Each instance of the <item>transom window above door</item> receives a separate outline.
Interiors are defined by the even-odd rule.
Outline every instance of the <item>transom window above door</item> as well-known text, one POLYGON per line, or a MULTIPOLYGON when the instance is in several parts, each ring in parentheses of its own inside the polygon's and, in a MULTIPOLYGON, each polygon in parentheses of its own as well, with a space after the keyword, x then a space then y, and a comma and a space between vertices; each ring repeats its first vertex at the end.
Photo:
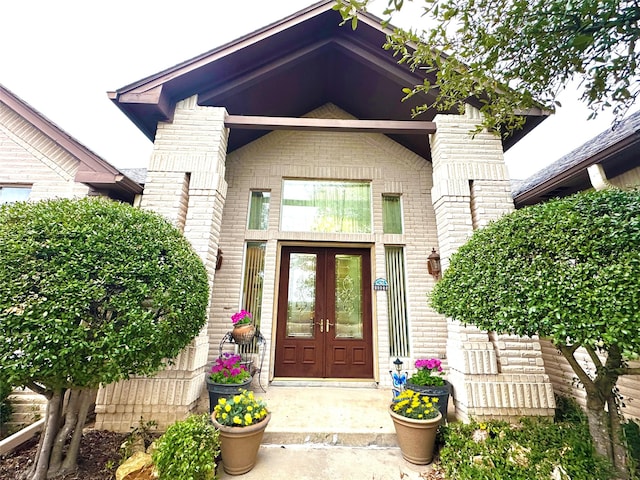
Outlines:
POLYGON ((302 180, 284 180, 283 185, 281 216, 281 231, 290 231, 336 233, 372 233, 372 207, 370 182, 356 181, 302 180))

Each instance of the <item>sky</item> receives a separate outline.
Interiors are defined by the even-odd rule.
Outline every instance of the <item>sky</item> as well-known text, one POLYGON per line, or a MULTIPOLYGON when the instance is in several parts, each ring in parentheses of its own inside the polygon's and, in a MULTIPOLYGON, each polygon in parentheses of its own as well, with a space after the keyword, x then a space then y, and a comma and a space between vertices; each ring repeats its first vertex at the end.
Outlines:
MULTIPOLYGON (((152 144, 107 97, 107 93, 168 68, 281 19, 316 2, 310 0, 162 0, 2 0, 0 11, 3 21, 0 30, 0 83, 87 147, 118 168, 146 167, 152 151, 152 144)), ((525 178, 579 146, 594 136, 610 127, 612 115, 602 114, 594 121, 587 121, 589 110, 577 101, 577 91, 569 88, 559 99, 564 106, 504 155, 512 178, 525 178)), ((400 26, 416 26, 417 6, 409 2, 394 23, 400 26)), ((380 16, 387 0, 375 0, 371 12, 380 16)))

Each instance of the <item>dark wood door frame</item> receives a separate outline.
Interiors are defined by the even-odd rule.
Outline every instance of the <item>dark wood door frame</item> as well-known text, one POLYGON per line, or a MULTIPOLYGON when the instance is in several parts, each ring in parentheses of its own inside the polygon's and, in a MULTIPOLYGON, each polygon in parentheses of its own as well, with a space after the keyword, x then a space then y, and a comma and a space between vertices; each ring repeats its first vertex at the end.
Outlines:
POLYGON ((315 378, 373 378, 373 335, 371 281, 371 248, 326 247, 304 246, 284 246, 282 249, 277 310, 278 319, 275 340, 276 344, 274 373, 276 377, 315 378), (360 257, 361 275, 359 293, 360 297, 362 326, 361 331, 357 336, 343 335, 336 335, 336 260, 340 256, 360 257), (287 322, 294 317, 289 300, 289 291, 291 256, 296 254, 307 255, 308 259, 316 258, 316 271, 313 307, 306 306, 301 315, 303 334, 298 336, 290 331, 287 322))

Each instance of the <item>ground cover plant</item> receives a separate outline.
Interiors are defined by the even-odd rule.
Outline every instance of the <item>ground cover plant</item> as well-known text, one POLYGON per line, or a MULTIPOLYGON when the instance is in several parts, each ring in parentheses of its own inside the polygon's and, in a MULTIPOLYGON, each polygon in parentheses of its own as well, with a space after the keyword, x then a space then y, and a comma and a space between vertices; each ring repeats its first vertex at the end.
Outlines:
POLYGON ((496 480, 500 479, 519 480, 544 479, 573 480, 607 480, 615 477, 611 464, 603 457, 596 455, 585 417, 574 402, 561 399, 555 421, 547 419, 525 418, 514 424, 502 421, 451 423, 443 429, 442 438, 443 446, 440 452, 441 465, 448 479, 463 480, 496 480))
POLYGON ((6 425, 10 419, 13 411, 12 405, 8 399, 12 389, 10 384, 0 377, 0 439, 9 433, 6 425))
POLYGON ((42 480, 72 472, 76 469, 83 427, 98 386, 138 375, 153 374, 185 347, 204 325, 208 298, 208 278, 202 261, 179 231, 157 214, 113 201, 94 197, 77 200, 60 199, 37 202, 22 202, 0 206, 0 363, 3 376, 10 385, 28 387, 46 397, 48 402, 45 426, 32 468, 24 477, 30 480, 42 480))

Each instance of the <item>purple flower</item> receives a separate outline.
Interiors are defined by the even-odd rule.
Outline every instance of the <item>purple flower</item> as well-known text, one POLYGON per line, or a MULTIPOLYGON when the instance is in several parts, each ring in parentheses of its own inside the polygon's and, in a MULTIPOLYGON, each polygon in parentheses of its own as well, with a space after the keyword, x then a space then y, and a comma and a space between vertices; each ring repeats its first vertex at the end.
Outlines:
POLYGON ((210 377, 212 381, 220 383, 239 383, 250 377, 247 367, 242 364, 242 356, 228 352, 225 352, 219 357, 215 361, 210 370, 210 377))
POLYGON ((231 318, 233 325, 246 324, 250 323, 252 320, 252 314, 244 309, 239 312, 235 313, 231 318))

